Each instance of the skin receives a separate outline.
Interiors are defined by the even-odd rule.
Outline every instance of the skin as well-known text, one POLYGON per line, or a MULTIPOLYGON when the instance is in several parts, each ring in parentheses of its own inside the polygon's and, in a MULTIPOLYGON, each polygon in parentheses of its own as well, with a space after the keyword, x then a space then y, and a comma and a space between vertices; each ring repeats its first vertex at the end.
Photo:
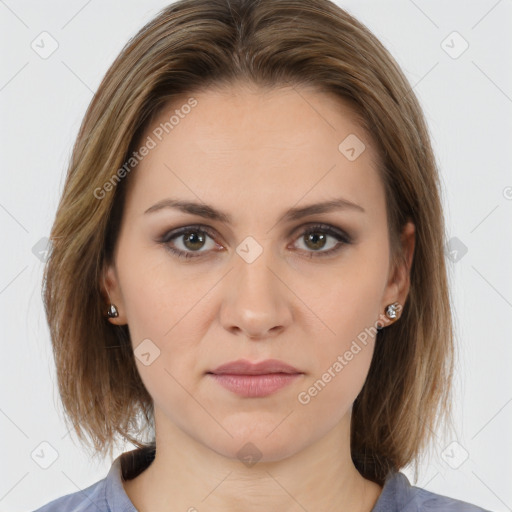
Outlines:
MULTIPOLYGON (((386 305, 397 301, 404 304, 409 288, 409 275, 414 245, 414 225, 407 224, 402 235, 403 262, 395 264, 390 255, 384 188, 376 169, 377 154, 349 106, 338 98, 310 88, 263 89, 238 83, 222 89, 208 89, 193 95, 199 104, 145 157, 131 176, 113 264, 105 268, 104 279, 110 299, 118 308, 119 316, 109 321, 118 325, 128 324, 134 349, 148 337, 161 352, 147 367, 136 358, 139 373, 154 402, 157 453, 154 462, 136 478, 123 483, 127 494, 140 512, 178 510, 238 511, 371 510, 383 488, 361 476, 350 459, 350 410, 366 379, 376 341, 372 336, 347 365, 307 404, 299 403, 298 394, 313 385, 351 345, 359 333, 381 321, 386 305), (221 364, 240 358, 258 361, 276 357, 304 372, 294 383, 264 398, 243 398, 227 390, 204 374, 221 364), (168 208, 147 215, 143 212, 159 201, 169 197, 206 203, 233 216, 233 225, 168 208), (180 259, 169 252, 159 238, 174 229, 195 224, 211 227, 213 237, 187 243, 183 235, 167 243, 185 252, 202 251, 198 258, 180 259), (287 209, 341 197, 365 209, 348 208, 314 215, 289 222, 277 222, 287 209), (348 232, 353 241, 326 257, 316 255, 338 245, 338 240, 329 234, 323 245, 302 235, 309 224, 320 222, 348 232), (355 161, 349 161, 337 148, 349 134, 355 134, 367 147, 355 161), (251 264, 238 255, 235 249, 250 235, 264 250, 251 264), (262 455, 255 465, 245 465, 236 453, 249 441, 262 455)), ((186 96, 156 118, 144 137, 188 100, 186 96)))

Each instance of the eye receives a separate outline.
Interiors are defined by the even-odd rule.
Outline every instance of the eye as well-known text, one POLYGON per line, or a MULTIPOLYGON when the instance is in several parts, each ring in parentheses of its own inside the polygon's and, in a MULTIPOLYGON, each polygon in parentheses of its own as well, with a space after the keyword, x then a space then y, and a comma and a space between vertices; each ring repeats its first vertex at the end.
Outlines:
POLYGON ((303 243, 305 250, 309 253, 308 257, 322 257, 331 255, 339 251, 343 246, 351 243, 351 239, 348 234, 332 226, 324 224, 315 224, 303 231, 297 240, 303 243), (327 246, 331 245, 329 249, 323 250, 327 246), (329 238, 333 239, 329 244, 328 240, 329 238))
POLYGON ((165 234, 159 241, 172 253, 181 258, 191 258, 198 257, 218 246, 213 240, 214 235, 209 228, 201 226, 187 226, 165 234), (211 240, 210 244, 207 243, 207 239, 211 240), (204 248, 206 250, 200 250, 204 248))
MULTIPOLYGON (((215 234, 209 227, 200 225, 191 225, 174 230, 163 235, 158 241, 166 247, 166 249, 179 258, 195 258, 205 255, 216 248, 222 247, 214 241, 215 234)), ((351 243, 351 239, 348 234, 341 230, 332 226, 324 224, 316 224, 309 227, 300 234, 296 240, 304 244, 304 248, 299 248, 307 253, 307 257, 321 257, 331 255, 337 252, 345 245, 351 243), (329 246, 332 246, 327 250, 322 250, 329 246), (328 239, 332 239, 330 243, 328 239)))

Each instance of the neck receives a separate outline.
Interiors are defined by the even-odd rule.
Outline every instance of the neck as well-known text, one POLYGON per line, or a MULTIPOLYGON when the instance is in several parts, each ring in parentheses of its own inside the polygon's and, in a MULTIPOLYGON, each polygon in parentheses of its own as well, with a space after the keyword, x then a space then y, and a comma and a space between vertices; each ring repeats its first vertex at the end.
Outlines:
POLYGON ((255 463, 221 455, 195 440, 173 424, 165 424, 165 428, 160 428, 165 421, 155 415, 156 434, 156 456, 150 466, 137 477, 124 483, 125 490, 139 512, 163 512, 171 509, 195 512, 206 508, 211 512, 232 511, 268 512, 268 510, 280 510, 284 512, 301 512, 309 510, 341 511, 345 510, 369 512, 377 500, 382 488, 373 482, 364 479, 354 466, 350 454, 350 415, 346 415, 340 423, 313 443, 287 457, 278 456, 273 460, 261 453, 261 459, 255 463))

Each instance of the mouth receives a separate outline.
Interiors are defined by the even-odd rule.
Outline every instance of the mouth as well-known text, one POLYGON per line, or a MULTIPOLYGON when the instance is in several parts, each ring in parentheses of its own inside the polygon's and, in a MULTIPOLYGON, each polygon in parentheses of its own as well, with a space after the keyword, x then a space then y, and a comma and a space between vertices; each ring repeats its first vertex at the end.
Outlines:
POLYGON ((264 397, 276 392, 297 380, 305 374, 291 365, 275 359, 271 359, 256 363, 252 363, 246 360, 239 360, 224 364, 211 371, 205 373, 226 389, 240 396, 251 398, 264 397))
POLYGON ((250 375, 234 374, 221 374, 207 373, 212 379, 229 391, 243 397, 251 398, 264 397, 276 392, 302 377, 303 373, 277 373, 250 375))
POLYGON ((264 375, 281 373, 282 374, 299 374, 303 373, 296 368, 282 361, 275 359, 269 359, 259 362, 253 362, 243 359, 229 362, 221 365, 207 373, 219 375, 225 374, 238 375, 264 375))

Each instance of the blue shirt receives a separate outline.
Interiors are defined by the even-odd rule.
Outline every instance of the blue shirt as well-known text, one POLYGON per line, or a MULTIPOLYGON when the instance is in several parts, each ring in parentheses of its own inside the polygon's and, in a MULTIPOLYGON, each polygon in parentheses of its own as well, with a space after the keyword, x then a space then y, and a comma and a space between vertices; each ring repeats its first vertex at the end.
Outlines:
MULTIPOLYGON (((106 477, 83 490, 60 497, 48 503, 34 512, 138 512, 124 490, 122 479, 129 479, 133 478, 146 469, 153 460, 155 453, 154 448, 149 447, 126 452, 118 456, 114 461, 106 477)), ((490 512, 468 503, 431 492, 411 485, 406 476, 400 472, 390 472, 385 480, 382 491, 371 512, 408 512, 431 511, 490 512)))

